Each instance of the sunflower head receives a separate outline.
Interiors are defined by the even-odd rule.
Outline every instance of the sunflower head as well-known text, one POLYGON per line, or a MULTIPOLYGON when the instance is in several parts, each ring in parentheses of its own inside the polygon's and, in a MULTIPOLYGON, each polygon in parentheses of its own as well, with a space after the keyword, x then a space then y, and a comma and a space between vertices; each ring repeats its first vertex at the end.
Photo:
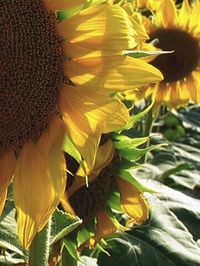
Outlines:
POLYGON ((0 152, 9 149, 18 149, 22 147, 25 142, 31 139, 37 140, 48 126, 49 122, 57 112, 57 105, 59 94, 59 88, 63 78, 62 64, 63 60, 61 48, 61 38, 56 34, 55 25, 56 18, 54 14, 45 9, 41 0, 15 1, 9 0, 1 4, 2 23, 0 48, 1 50, 1 100, 3 104, 0 111, 0 122, 1 126, 0 135, 0 152))
POLYGON ((162 78, 161 73, 154 67, 142 61, 132 59, 122 55, 124 49, 135 48, 139 41, 139 33, 125 11, 120 6, 98 5, 99 1, 69 0, 56 1, 52 0, 10 0, 1 2, 0 9, 1 16, 0 67, 0 97, 1 101, 0 110, 0 213, 2 212, 6 199, 8 185, 13 180, 13 195, 17 213, 17 219, 20 240, 25 248, 29 248, 33 238, 45 225, 58 204, 65 190, 66 176, 66 167, 63 149, 67 137, 74 143, 89 172, 93 168, 100 140, 101 134, 121 129, 130 119, 129 113, 125 105, 119 100, 114 99, 110 95, 128 87, 134 88, 139 87, 150 81, 155 82, 162 78), (65 14, 61 21, 57 16, 60 12, 65 14), (73 14, 72 10, 79 10, 73 14), (135 73, 131 77, 130 73, 135 73))
POLYGON ((90 240, 90 245, 93 246, 98 243, 99 240, 113 233, 117 230, 123 230, 127 229, 118 222, 114 215, 114 210, 127 214, 129 218, 127 224, 128 225, 140 224, 148 218, 149 207, 147 202, 140 190, 130 182, 122 177, 119 173, 121 157, 115 148, 113 143, 110 138, 103 144, 99 146, 95 164, 93 169, 88 175, 88 184, 86 184, 84 176, 81 176, 82 170, 80 167, 74 175, 72 185, 68 187, 62 201, 63 207, 66 211, 79 216, 83 221, 83 226, 87 226, 95 217, 96 223, 96 230, 94 231, 94 235, 90 240), (114 207, 112 198, 117 196, 118 200, 118 204, 114 207))
POLYGON ((153 18, 150 20, 145 19, 145 25, 151 41, 156 40, 155 45, 158 48, 167 51, 173 51, 173 53, 162 55, 154 59, 151 64, 158 68, 163 74, 165 80, 150 88, 149 91, 153 91, 155 98, 157 108, 163 103, 172 109, 172 107, 176 108, 182 105, 188 104, 190 100, 199 104, 200 100, 199 82, 200 74, 199 70, 200 62, 200 30, 198 20, 198 15, 200 12, 200 1, 194 1, 193 5, 190 5, 188 0, 184 0, 181 6, 177 8, 173 0, 166 1, 163 0, 153 18))

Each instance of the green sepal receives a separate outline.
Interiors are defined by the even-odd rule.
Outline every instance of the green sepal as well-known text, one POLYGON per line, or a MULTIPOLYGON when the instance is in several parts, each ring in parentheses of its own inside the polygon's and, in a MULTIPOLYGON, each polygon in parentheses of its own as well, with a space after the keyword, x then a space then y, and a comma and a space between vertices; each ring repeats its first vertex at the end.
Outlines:
POLYGON ((142 111, 137 114, 135 114, 131 115, 130 119, 128 123, 123 129, 126 130, 133 128, 133 127, 137 121, 138 121, 143 117, 150 111, 154 104, 155 100, 152 100, 151 104, 148 106, 142 111))
POLYGON ((141 158, 143 156, 148 152, 152 150, 156 149, 164 145, 167 145, 165 144, 156 144, 158 145, 153 145, 144 149, 134 148, 126 148, 118 150, 119 154, 124 158, 132 162, 134 162, 141 158))
POLYGON ((69 237, 65 237, 62 241, 62 245, 61 250, 63 253, 63 249, 66 248, 68 253, 69 253, 69 254, 74 260, 79 261, 80 259, 79 253, 77 251, 78 246, 77 245, 76 241, 72 241, 74 240, 70 237, 69 239, 69 237))
POLYGON ((131 149, 135 148, 148 141, 149 139, 149 137, 137 138, 130 138, 124 135, 120 135, 114 134, 112 136, 113 142, 115 146, 116 149, 123 149, 127 148, 131 149))
POLYGON ((127 55, 134 58, 140 58, 152 56, 156 56, 166 54, 170 54, 174 52, 175 51, 164 51, 158 50, 152 51, 136 50, 124 50, 123 53, 123 55, 127 55))
POLYGON ((92 237, 93 237, 95 233, 96 227, 94 220, 92 222, 84 226, 78 230, 77 236, 77 240, 78 246, 82 245, 84 243, 92 237))
POLYGON ((120 193, 117 191, 112 191, 107 202, 107 203, 110 208, 115 210, 119 212, 123 212, 123 211, 120 205, 120 193))
POLYGON ((130 183, 142 192, 157 193, 157 191, 153 190, 154 189, 149 188, 138 181, 138 179, 136 179, 130 171, 126 170, 121 170, 119 174, 120 178, 130 183))

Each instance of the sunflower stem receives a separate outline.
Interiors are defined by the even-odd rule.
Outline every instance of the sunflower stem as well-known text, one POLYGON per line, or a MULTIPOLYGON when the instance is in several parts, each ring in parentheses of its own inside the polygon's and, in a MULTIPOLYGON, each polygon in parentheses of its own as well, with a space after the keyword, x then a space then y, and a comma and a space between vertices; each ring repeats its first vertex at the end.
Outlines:
POLYGON ((72 257, 66 248, 63 248, 62 253, 62 266, 76 266, 78 265, 78 261, 72 257))
MULTIPOLYGON (((145 137, 150 136, 151 132, 152 132, 153 122, 153 114, 152 109, 147 113, 145 121, 145 125, 143 133, 144 138, 145 137)), ((145 149, 149 147, 149 139, 147 142, 143 144, 141 148, 145 149)), ((146 154, 140 159, 140 163, 145 163, 146 161, 146 154)))
POLYGON ((39 232, 36 234, 31 244, 29 254, 29 266, 46 266, 48 265, 49 253, 50 232, 51 224, 51 220, 49 220, 48 224, 39 232))

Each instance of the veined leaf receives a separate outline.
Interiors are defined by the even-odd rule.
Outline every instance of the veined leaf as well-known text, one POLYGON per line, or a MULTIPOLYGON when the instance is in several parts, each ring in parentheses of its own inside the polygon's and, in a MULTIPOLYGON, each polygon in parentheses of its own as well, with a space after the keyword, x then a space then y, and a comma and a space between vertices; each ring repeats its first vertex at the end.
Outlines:
POLYGON ((166 266, 200 266, 200 248, 195 240, 199 240, 200 234, 199 224, 200 222, 200 201, 187 196, 180 192, 178 192, 160 184, 154 188, 156 189, 161 188, 157 201, 152 204, 150 220, 144 225, 135 227, 130 233, 118 234, 107 239, 108 246, 104 248, 110 253, 110 258, 103 253, 99 253, 98 261, 98 265, 101 266, 107 265, 114 266, 128 265, 133 266, 159 265, 166 266), (195 230, 193 228, 195 224, 195 230))
POLYGON ((17 229, 17 226, 15 218, 16 214, 16 209, 15 209, 13 201, 7 201, 4 211, 0 217, 0 247, 11 251, 16 253, 26 260, 27 256, 27 252, 24 250, 19 241, 17 229))
POLYGON ((53 215, 52 220, 52 230, 51 239, 50 243, 52 244, 59 240, 63 238, 71 232, 81 224, 83 222, 77 217, 73 217, 62 211, 58 210, 56 210, 53 215))

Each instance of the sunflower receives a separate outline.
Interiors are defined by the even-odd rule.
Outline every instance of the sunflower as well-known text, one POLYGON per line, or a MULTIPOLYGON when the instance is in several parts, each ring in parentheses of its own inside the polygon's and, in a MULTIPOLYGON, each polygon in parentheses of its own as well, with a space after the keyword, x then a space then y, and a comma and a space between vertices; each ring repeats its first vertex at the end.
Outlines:
POLYGON ((149 212, 149 206, 141 191, 130 182, 123 177, 123 175, 119 174, 120 163, 120 159, 119 155, 116 151, 113 142, 109 138, 105 143, 99 146, 94 166, 92 170, 88 175, 88 186, 86 184, 83 170, 79 167, 77 171, 77 164, 73 164, 72 173, 75 171, 75 175, 71 176, 72 180, 70 187, 69 185, 61 202, 65 211, 74 215, 78 215, 83 221, 83 225, 86 225, 91 222, 94 217, 96 218, 96 228, 94 236, 90 238, 89 242, 92 247, 98 243, 103 238, 114 233, 117 230, 125 230, 128 228, 121 225, 114 216, 111 209, 108 208, 110 198, 114 195, 119 194, 119 206, 113 208, 122 213, 126 213, 129 217, 127 225, 139 224, 143 222, 148 218, 149 212))
POLYGON ((101 5, 92 6, 61 22, 57 18, 58 11, 86 3, 80 0, 73 1, 34 0, 6 0, 1 5, 1 39, 0 46, 1 50, 0 97, 1 101, 0 114, 0 213, 4 207, 9 183, 13 180, 13 188, 14 200, 17 211, 17 218, 19 237, 24 247, 28 249, 35 234, 43 228, 58 204, 65 190, 66 182, 66 165, 62 149, 66 133, 78 150, 85 161, 89 169, 93 167, 101 134, 117 130, 124 126, 130 118, 125 106, 118 100, 111 98, 109 94, 129 86, 135 87, 160 80, 162 76, 158 70, 150 65, 121 55, 123 49, 134 47, 137 43, 137 33, 127 15, 120 7, 101 5))
POLYGON ((156 85, 151 86, 146 90, 147 95, 151 92, 153 92, 155 99, 155 108, 157 108, 161 105, 164 104, 171 108, 176 108, 188 104, 190 100, 196 103, 200 103, 200 74, 199 70, 200 62, 200 45, 199 47, 200 35, 199 17, 200 11, 200 0, 194 1, 193 5, 189 5, 188 0, 184 0, 179 10, 173 0, 163 0, 158 9, 154 17, 150 20, 145 19, 145 25, 151 41, 156 39, 158 41, 156 45, 159 49, 170 51, 174 51, 173 53, 159 56, 150 63, 159 69, 163 74, 164 80, 156 85))

